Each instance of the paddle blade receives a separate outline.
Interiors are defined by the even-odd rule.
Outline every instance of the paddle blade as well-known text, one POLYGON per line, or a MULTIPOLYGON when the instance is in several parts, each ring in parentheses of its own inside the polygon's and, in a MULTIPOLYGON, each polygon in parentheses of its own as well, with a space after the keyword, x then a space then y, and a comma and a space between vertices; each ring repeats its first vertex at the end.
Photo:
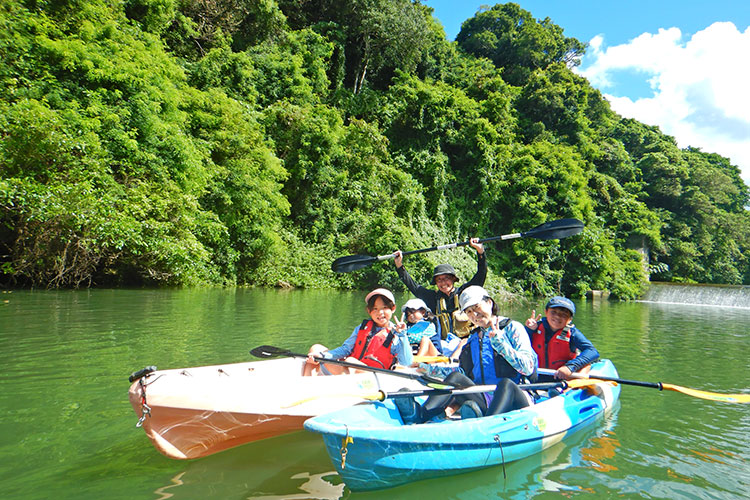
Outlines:
POLYGON ((364 255, 351 255, 338 258, 332 263, 331 268, 334 272, 341 273, 345 273, 350 272, 367 267, 379 260, 375 257, 364 255))
POLYGON ((592 386, 603 383, 605 384, 616 385, 616 382, 601 380, 602 379, 587 378, 583 379, 571 379, 566 381, 567 388, 579 388, 592 386))
POLYGON ((573 235, 578 234, 583 230, 584 226, 583 222, 577 219, 572 218, 568 219, 562 219, 545 223, 538 226, 528 231, 521 233, 521 237, 529 237, 542 240, 561 239, 573 235))
POLYGON ((257 357, 266 359, 290 355, 291 353, 287 350, 272 346, 266 345, 262 345, 251 350, 250 354, 257 357))
POLYGON ((678 392, 698 398, 714 401, 733 403, 741 403, 746 404, 750 403, 750 394, 722 394, 699 390, 665 383, 666 384, 662 384, 663 389, 678 392))
POLYGON ((414 355, 412 360, 416 363, 425 363, 429 364, 434 363, 447 363, 451 360, 446 356, 424 356, 414 355))

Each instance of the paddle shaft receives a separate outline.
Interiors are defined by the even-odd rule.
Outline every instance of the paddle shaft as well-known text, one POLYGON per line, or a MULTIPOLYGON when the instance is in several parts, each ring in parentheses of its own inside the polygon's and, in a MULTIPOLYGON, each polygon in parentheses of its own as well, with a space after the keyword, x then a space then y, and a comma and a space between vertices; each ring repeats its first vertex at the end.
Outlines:
MULTIPOLYGON (((657 382, 658 383, 629 380, 619 378, 596 375, 593 376, 597 379, 616 382, 623 385, 628 385, 652 388, 663 390, 663 383, 657 382)), ((556 370, 541 368, 537 368, 538 374, 543 375, 554 376, 556 370)), ((584 374, 576 373, 572 373, 571 377, 578 379, 587 379, 591 377, 584 374)))
MULTIPOLYGON (((743 393, 729 394, 711 392, 660 382, 655 383, 629 380, 604 376, 600 377, 594 376, 603 380, 611 381, 625 385, 631 385, 671 391, 706 400, 730 403, 750 404, 750 394, 743 393)), ((538 369, 538 373, 546 375, 554 374, 554 370, 542 369, 538 369)), ((575 373, 572 375, 576 379, 588 379, 587 375, 575 373)))
MULTIPOLYGON (((404 391, 392 392, 378 391, 379 397, 376 398, 381 401, 389 398, 396 398, 450 394, 455 395, 491 392, 496 389, 497 385, 477 385, 459 389, 435 389, 411 391, 404 391)), ((558 382, 554 382, 527 384, 519 384, 518 387, 523 390, 547 390, 553 388, 558 388, 565 389, 568 384, 563 381, 558 382)))
MULTIPOLYGON (((370 372, 379 373, 418 381, 427 385, 433 384, 442 388, 449 387, 441 380, 429 376, 402 372, 369 366, 364 364, 351 363, 346 361, 332 359, 328 359, 318 356, 311 357, 319 363, 329 364, 333 364, 370 372)), ((308 358, 307 354, 296 353, 271 346, 261 346, 249 351, 253 355, 262 358, 269 358, 281 356, 303 358, 308 358)))

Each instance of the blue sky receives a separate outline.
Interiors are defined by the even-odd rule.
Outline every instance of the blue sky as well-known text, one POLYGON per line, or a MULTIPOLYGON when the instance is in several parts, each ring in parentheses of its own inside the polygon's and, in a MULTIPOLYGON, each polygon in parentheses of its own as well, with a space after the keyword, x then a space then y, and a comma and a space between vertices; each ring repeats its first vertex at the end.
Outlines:
MULTIPOLYGON (((518 4, 539 20, 547 17, 564 29, 564 34, 591 45, 577 70, 605 95, 617 113, 660 128, 665 133, 675 137, 680 147, 692 146, 727 157, 741 169, 745 183, 750 183, 750 0, 566 0, 516 0, 518 4)), ((443 24, 448 40, 454 40, 463 21, 473 16, 482 5, 495 5, 490 1, 458 0, 421 0, 435 11, 433 15, 443 24)))

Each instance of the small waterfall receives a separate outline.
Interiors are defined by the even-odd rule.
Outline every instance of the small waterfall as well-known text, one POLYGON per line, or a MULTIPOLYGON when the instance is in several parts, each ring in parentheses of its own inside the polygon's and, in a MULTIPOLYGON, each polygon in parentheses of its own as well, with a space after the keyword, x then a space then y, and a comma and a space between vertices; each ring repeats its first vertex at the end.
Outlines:
POLYGON ((734 285, 688 284, 660 282, 651 282, 641 301, 649 302, 720 306, 727 307, 750 308, 750 286, 734 285))

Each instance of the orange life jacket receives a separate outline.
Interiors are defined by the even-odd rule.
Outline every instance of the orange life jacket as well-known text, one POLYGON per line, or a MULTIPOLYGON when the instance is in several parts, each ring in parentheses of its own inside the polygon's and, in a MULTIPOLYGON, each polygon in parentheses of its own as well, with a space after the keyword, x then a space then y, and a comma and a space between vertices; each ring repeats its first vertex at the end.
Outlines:
POLYGON ((532 346, 537 355, 540 368, 558 369, 568 361, 576 358, 576 353, 570 351, 571 326, 569 325, 562 329, 554 333, 548 342, 545 341, 546 335, 544 324, 541 320, 537 326, 536 330, 532 335, 531 340, 532 346))
POLYGON ((389 369, 396 363, 396 357, 391 353, 390 348, 393 340, 394 334, 386 327, 388 333, 385 337, 372 333, 374 328, 374 322, 370 319, 364 321, 360 326, 352 353, 354 357, 358 359, 368 366, 379 368, 389 369))

